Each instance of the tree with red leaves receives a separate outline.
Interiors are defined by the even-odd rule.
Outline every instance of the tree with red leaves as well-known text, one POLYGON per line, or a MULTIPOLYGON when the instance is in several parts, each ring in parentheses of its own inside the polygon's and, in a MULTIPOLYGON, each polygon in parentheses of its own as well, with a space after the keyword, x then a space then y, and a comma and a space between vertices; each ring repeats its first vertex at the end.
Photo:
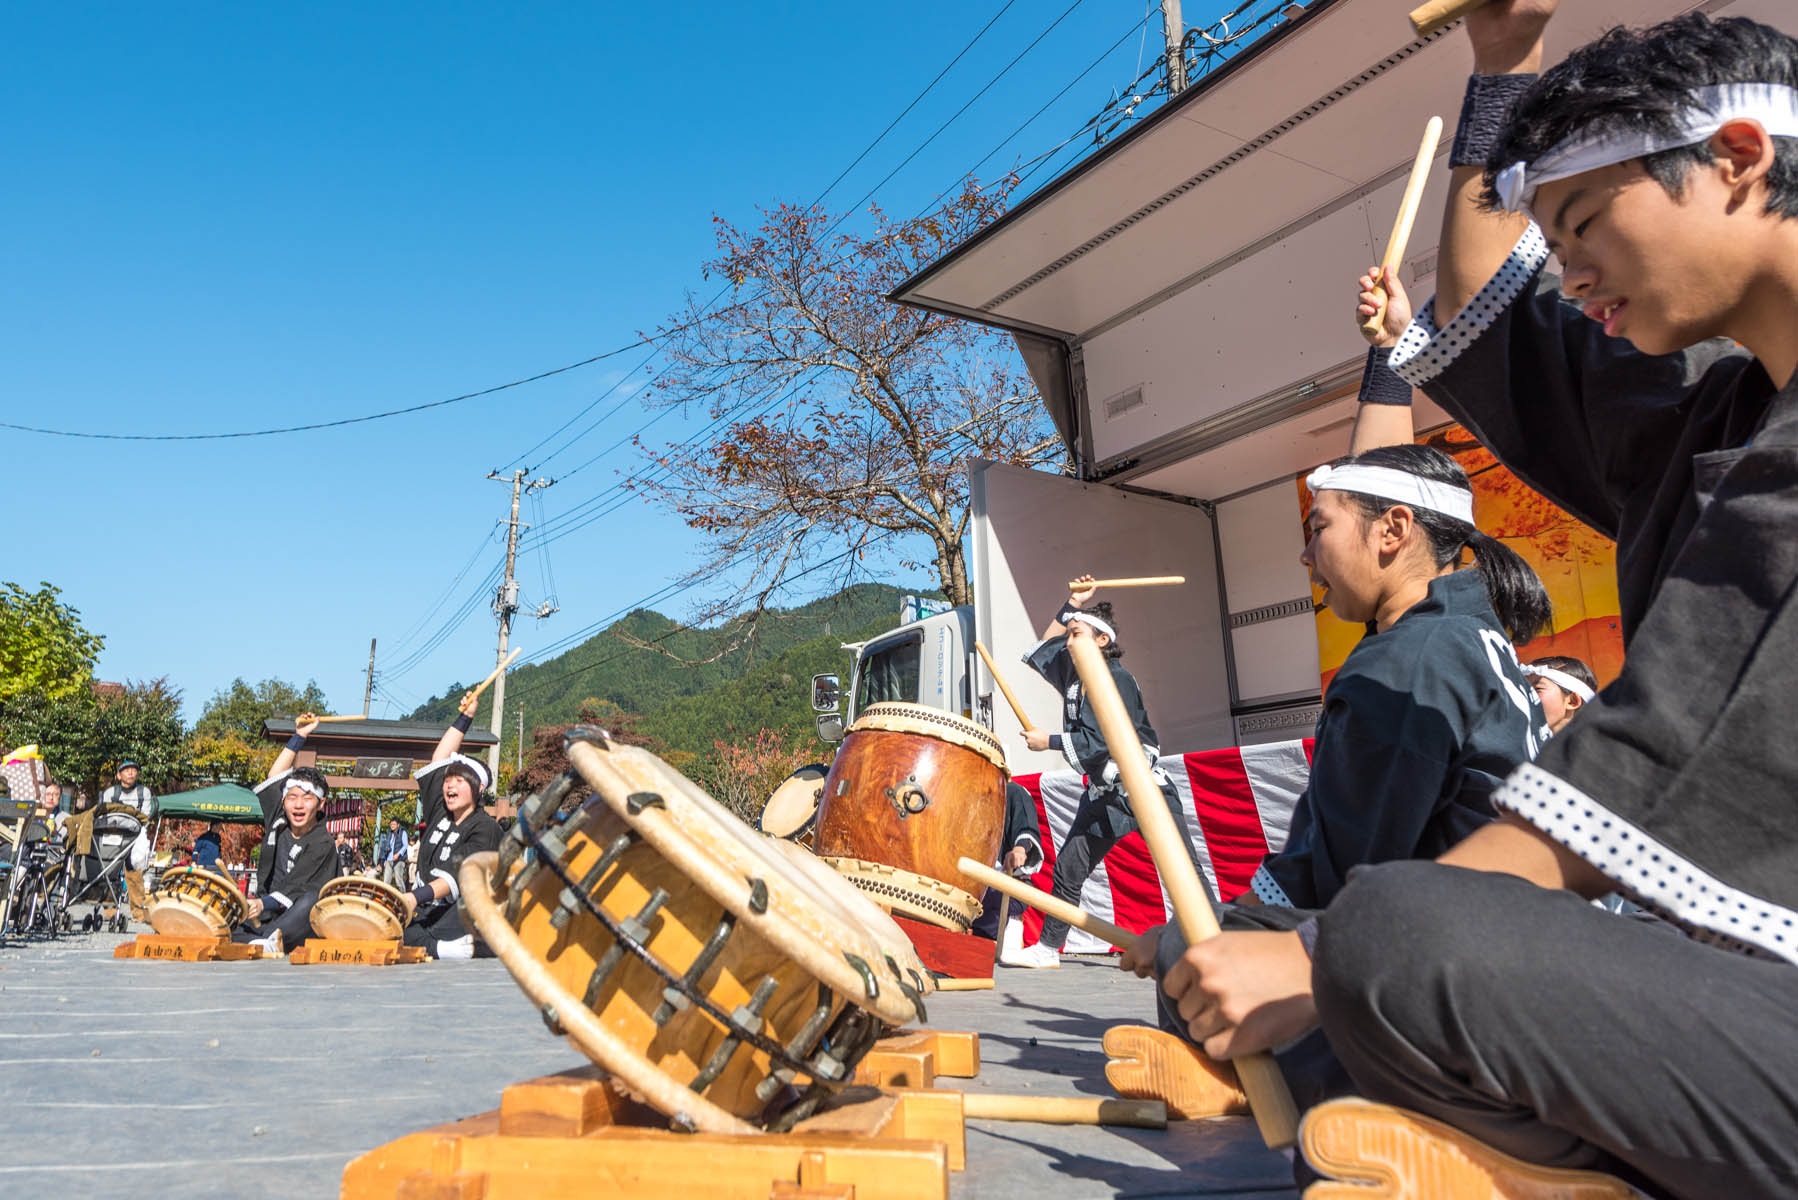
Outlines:
MULTIPOLYGON (((534 793, 570 768, 564 744, 567 732, 581 725, 596 726, 605 730, 617 742, 661 752, 660 743, 640 731, 641 717, 624 711, 611 702, 588 698, 581 703, 575 723, 536 727, 532 732, 523 767, 512 778, 511 789, 514 794, 534 793)), ((585 795, 587 789, 579 788, 573 796, 585 795)))
POLYGON ((891 538, 924 539, 932 572, 951 604, 972 602, 963 542, 970 516, 965 461, 972 456, 1032 468, 1065 464, 1065 454, 1010 337, 978 325, 896 305, 885 298, 892 288, 999 215, 1016 180, 1008 177, 985 189, 969 179, 933 213, 901 222, 873 207, 870 233, 835 231, 836 221, 822 208, 775 207, 752 232, 715 217, 718 252, 705 269, 729 284, 716 308, 693 299, 658 332, 667 365, 650 395, 656 404, 704 407, 725 430, 715 442, 675 444, 652 454, 666 473, 631 485, 674 510, 706 540, 703 563, 687 577, 715 588, 698 621, 750 614, 725 652, 749 637, 773 594, 802 571, 843 559, 829 586, 847 585, 868 549, 891 538))

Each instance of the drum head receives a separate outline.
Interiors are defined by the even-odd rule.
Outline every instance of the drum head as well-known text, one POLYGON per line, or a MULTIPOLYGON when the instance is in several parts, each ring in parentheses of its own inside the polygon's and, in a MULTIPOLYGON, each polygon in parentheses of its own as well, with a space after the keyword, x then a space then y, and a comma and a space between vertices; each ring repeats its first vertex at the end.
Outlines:
POLYGON ((248 904, 233 880, 199 868, 187 867, 168 872, 161 879, 147 906, 149 922, 159 935, 182 937, 219 937, 225 935, 247 915, 248 904))
POLYGON ((313 929, 321 937, 339 940, 393 940, 402 937, 406 911, 399 891, 378 880, 357 876, 345 876, 328 881, 321 889, 310 918, 313 929))
POLYGON ((822 798, 823 786, 828 770, 824 764, 811 764, 797 769, 771 794, 758 821, 762 831, 774 837, 788 839, 801 837, 815 821, 822 798))
POLYGON ((758 833, 654 754, 640 748, 575 742, 568 747, 570 760, 603 801, 701 889, 838 994, 895 1026, 921 1019, 917 1007, 901 985, 922 993, 930 988, 930 976, 885 912, 852 888, 832 887, 807 863, 804 850, 758 833))
POLYGON ((870 705, 860 713, 847 732, 851 734, 865 729, 876 729, 924 735, 971 749, 1009 774, 1003 750, 995 735, 989 730, 956 714, 920 705, 901 702, 882 702, 870 705))

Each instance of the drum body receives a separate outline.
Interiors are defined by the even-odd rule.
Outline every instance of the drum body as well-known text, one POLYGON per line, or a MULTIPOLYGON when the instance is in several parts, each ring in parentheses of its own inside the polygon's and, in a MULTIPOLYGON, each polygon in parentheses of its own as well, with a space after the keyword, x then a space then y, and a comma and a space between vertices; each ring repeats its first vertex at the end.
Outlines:
POLYGON ((564 1034, 619 1083, 685 1127, 724 1133, 783 1127, 804 1116, 849 1076, 884 1025, 921 1020, 929 976, 892 920, 801 847, 755 833, 647 750, 579 741, 570 746, 570 761, 598 794, 560 821, 553 816, 569 785, 563 781, 528 802, 498 855, 470 855, 460 880, 465 911, 482 937, 541 1008, 552 1031, 564 1034))
POLYGON ((764 807, 758 823, 764 833, 808 846, 813 844, 816 821, 822 797, 827 768, 820 763, 797 768, 773 793, 764 807))
POLYGON ((167 936, 188 937, 223 937, 246 918, 248 907, 242 893, 230 879, 198 868, 186 867, 166 872, 148 902, 148 920, 157 933, 167 936))
POLYGON ((401 894, 398 890, 378 880, 360 876, 344 876, 330 880, 322 886, 310 916, 311 927, 320 937, 339 940, 401 939, 406 921, 406 913, 401 894))
POLYGON ((871 704, 851 726, 830 769, 817 822, 814 849, 853 882, 897 913, 963 932, 979 914, 981 887, 961 874, 955 864, 963 855, 985 864, 996 860, 1004 830, 1006 774, 1002 750, 990 731, 949 713, 908 703, 871 704))

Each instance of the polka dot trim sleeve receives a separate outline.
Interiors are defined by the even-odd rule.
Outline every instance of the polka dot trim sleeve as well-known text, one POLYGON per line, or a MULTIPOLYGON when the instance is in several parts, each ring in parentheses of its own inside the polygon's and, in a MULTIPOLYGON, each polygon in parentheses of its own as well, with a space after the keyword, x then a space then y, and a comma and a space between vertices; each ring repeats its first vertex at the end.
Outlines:
POLYGON ((1501 313, 1522 293, 1550 256, 1540 229, 1532 222, 1499 269, 1445 329, 1437 329, 1434 316, 1434 298, 1427 302, 1413 319, 1394 348, 1389 361, 1390 369, 1415 387, 1422 387, 1432 381, 1487 330, 1501 313))
POLYGON ((1530 763, 1518 766, 1492 798, 1496 806, 1520 817, 1613 879, 1629 897, 1689 930, 1696 940, 1741 953, 1798 963, 1798 914, 1731 887, 1606 808, 1578 788, 1530 763))
POLYGON ((1282 888, 1265 866, 1260 866, 1250 880, 1250 888, 1264 905, 1289 908, 1295 907, 1282 888))

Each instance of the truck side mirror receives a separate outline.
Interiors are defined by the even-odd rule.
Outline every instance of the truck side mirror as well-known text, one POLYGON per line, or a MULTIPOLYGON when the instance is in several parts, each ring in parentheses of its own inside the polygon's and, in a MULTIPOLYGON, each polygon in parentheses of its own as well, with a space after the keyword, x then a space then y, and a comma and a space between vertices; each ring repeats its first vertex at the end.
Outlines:
POLYGON ((812 676, 812 706, 815 711, 822 713, 834 713, 839 710, 841 701, 841 688, 839 675, 831 674, 821 674, 812 676))
POLYGON ((843 721, 841 715, 835 712, 819 714, 816 719, 817 732, 820 739, 830 743, 841 742, 845 735, 843 721))

